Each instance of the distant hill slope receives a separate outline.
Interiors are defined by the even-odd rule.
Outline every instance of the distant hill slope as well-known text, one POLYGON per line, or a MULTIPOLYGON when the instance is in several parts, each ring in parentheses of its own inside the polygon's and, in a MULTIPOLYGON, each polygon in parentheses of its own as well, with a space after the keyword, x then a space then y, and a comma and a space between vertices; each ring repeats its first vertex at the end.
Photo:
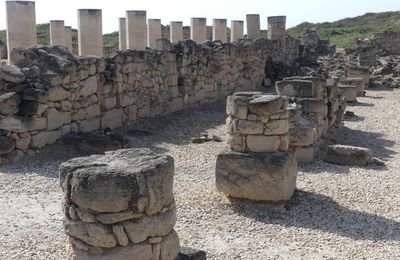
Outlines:
MULTIPOLYGON (((321 39, 327 39, 341 48, 349 47, 356 42, 356 39, 373 35, 384 30, 395 30, 400 31, 400 11, 395 12, 373 13, 369 13, 353 18, 347 18, 335 22, 313 23, 304 22, 288 30, 289 35, 298 38, 302 33, 303 29, 308 28, 317 28, 321 39)), ((49 24, 40 24, 37 26, 38 40, 38 44, 49 44, 49 24)), ((117 46, 118 42, 118 32, 114 32, 112 33, 103 35, 104 45, 107 47, 117 46)), ((72 34, 74 47, 77 48, 77 30, 75 28, 72 34)), ((0 41, 5 42, 5 29, 0 32, 0 41)))
POLYGON ((289 35, 296 38, 301 36, 303 29, 308 28, 317 28, 321 39, 325 39, 329 40, 338 47, 343 48, 349 47, 355 43, 358 38, 362 38, 370 36, 384 30, 393 30, 400 31, 400 10, 395 12, 369 13, 353 18, 347 18, 335 22, 313 23, 304 22, 288 30, 289 35))

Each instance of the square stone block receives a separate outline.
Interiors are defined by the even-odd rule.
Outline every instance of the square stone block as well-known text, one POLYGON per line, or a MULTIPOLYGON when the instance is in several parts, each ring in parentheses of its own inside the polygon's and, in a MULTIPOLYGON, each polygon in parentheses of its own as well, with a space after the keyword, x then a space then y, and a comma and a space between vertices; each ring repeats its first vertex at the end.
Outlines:
POLYGON ((276 202, 288 201, 292 196, 296 186, 297 170, 297 162, 294 156, 293 152, 264 153, 252 154, 242 153, 230 151, 225 151, 218 155, 216 166, 216 185, 218 190, 226 195, 231 197, 251 200, 255 201, 276 202))

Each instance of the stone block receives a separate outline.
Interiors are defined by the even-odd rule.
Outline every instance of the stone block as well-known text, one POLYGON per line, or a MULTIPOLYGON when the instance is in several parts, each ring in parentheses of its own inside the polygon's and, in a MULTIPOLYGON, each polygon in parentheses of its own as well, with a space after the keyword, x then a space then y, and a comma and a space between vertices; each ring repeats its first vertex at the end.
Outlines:
POLYGON ((207 259, 206 254, 206 252, 201 250, 197 250, 192 248, 186 247, 181 247, 180 251, 176 260, 205 260, 207 259))
POLYGON ((35 131, 42 130, 46 128, 46 118, 36 118, 13 116, 8 116, 6 117, 0 116, 0 129, 2 129, 14 132, 21 133, 31 131, 35 131))
POLYGON ((295 100, 302 106, 302 111, 307 114, 310 113, 321 114, 319 115, 327 116, 328 112, 328 108, 326 103, 325 103, 323 99, 309 98, 304 99, 302 98, 303 99, 299 99, 295 100))
POLYGON ((115 96, 109 96, 111 97, 107 97, 103 99, 102 99, 100 104, 101 110, 105 111, 110 110, 116 107, 117 105, 117 101, 115 96))
POLYGON ((227 106, 226 108, 227 114, 235 117, 239 119, 247 119, 248 109, 248 103, 251 99, 247 97, 237 96, 228 96, 227 101, 227 106))
POLYGON ((309 127, 296 127, 298 128, 293 128, 289 130, 290 144, 290 146, 305 146, 313 144, 316 140, 317 132, 315 128, 309 127))
POLYGON ((13 92, 9 92, 11 93, 7 93, 0 95, 0 114, 3 115, 8 115, 15 114, 18 112, 18 108, 20 103, 20 97, 17 93, 13 92))
POLYGON ((91 76, 81 83, 82 84, 79 91, 79 95, 82 96, 87 97, 91 95, 96 93, 98 89, 97 78, 97 76, 91 76))
POLYGON ((125 121, 125 116, 122 110, 120 109, 115 109, 105 112, 101 117, 101 129, 106 129, 104 128, 109 127, 111 129, 122 127, 125 121))
POLYGON ((95 131, 99 129, 100 129, 100 118, 98 117, 94 118, 93 118, 81 121, 78 123, 79 131, 79 132, 83 133, 87 133, 95 131))
POLYGON ((174 173, 173 158, 165 155, 159 155, 148 149, 128 149, 110 152, 106 152, 105 155, 95 155, 87 157, 76 158, 64 163, 60 167, 60 183, 64 192, 68 192, 68 199, 79 207, 98 212, 118 212, 126 210, 130 208, 137 211, 142 211, 149 215, 157 213, 164 207, 173 203, 173 177, 174 173))
POLYGON ((22 101, 19 108, 19 112, 18 114, 25 117, 28 117, 36 115, 41 115, 45 112, 48 107, 48 105, 46 104, 36 102, 28 101, 22 101))
POLYGON ((343 93, 346 102, 351 102, 356 101, 357 95, 358 97, 358 92, 357 87, 356 87, 349 85, 340 85, 342 84, 338 85, 338 89, 343 93))
POLYGON ((286 109, 287 103, 287 99, 284 97, 277 95, 262 95, 262 96, 254 98, 253 100, 249 101, 249 105, 248 106, 249 112, 258 116, 268 116, 272 114, 274 114, 286 109))
POLYGON ((132 105, 128 107, 128 120, 131 121, 136 121, 137 119, 137 105, 132 105))
POLYGON ((51 87, 49 90, 48 100, 51 101, 59 101, 68 99, 71 95, 71 92, 66 90, 62 87, 60 86, 56 86, 58 87, 51 87))
POLYGON ((15 147, 15 143, 13 139, 8 137, 0 136, 0 155, 6 154, 11 152, 15 147))
POLYGON ((297 163, 292 152, 248 154, 228 151, 218 155, 216 166, 216 185, 218 190, 226 195, 231 197, 251 200, 255 201, 278 202, 288 201, 293 194, 296 186, 297 170, 297 163))
POLYGON ((314 97, 314 89, 313 82, 309 80, 283 80, 285 81, 280 81, 276 82, 276 90, 278 94, 286 96, 288 96, 310 98, 314 97))
POLYGON ((264 152, 277 152, 280 146, 280 138, 279 136, 275 136, 255 135, 248 135, 246 139, 247 147, 248 151, 253 152, 263 153, 264 152))
POLYGON ((57 129, 61 127, 66 124, 69 124, 71 121, 71 114, 68 112, 64 112, 60 111, 55 108, 48 108, 46 112, 47 124, 47 130, 52 130, 57 129))
POLYGON ((133 93, 122 93, 117 95, 117 104, 121 107, 126 107, 135 103, 136 101, 136 95, 133 93))
POLYGON ((327 155, 326 160, 331 163, 343 165, 353 165, 364 166, 372 162, 372 153, 371 149, 360 147, 351 146, 343 145, 329 145, 327 151, 327 155))
POLYGON ((297 147, 295 150, 295 156, 298 163, 306 163, 313 162, 315 158, 315 148, 313 147, 297 147))
POLYGON ((8 82, 16 83, 16 84, 24 82, 26 79, 26 77, 19 67, 13 66, 2 66, 4 67, 0 67, 0 79, 2 79, 8 82))
POLYGON ((91 118, 98 117, 100 114, 101 113, 100 108, 98 104, 95 104, 90 106, 85 109, 86 114, 86 118, 90 119, 91 118))
POLYGON ((31 140, 31 147, 34 149, 39 149, 51 144, 55 143, 57 140, 61 138, 62 134, 61 130, 56 130, 58 131, 49 131, 39 132, 38 134, 34 135, 32 135, 31 140))
POLYGON ((237 129, 238 130, 240 134, 247 135, 259 135, 263 134, 264 129, 264 125, 260 122, 251 121, 245 120, 238 120, 237 129))
POLYGON ((269 120, 268 123, 265 124, 264 135, 270 136, 273 135, 280 135, 288 133, 289 129, 289 121, 286 119, 283 119, 279 120, 269 120))
POLYGON ((41 90, 33 88, 26 88, 22 93, 22 100, 32 101, 42 103, 47 103, 48 101, 48 92, 41 90))

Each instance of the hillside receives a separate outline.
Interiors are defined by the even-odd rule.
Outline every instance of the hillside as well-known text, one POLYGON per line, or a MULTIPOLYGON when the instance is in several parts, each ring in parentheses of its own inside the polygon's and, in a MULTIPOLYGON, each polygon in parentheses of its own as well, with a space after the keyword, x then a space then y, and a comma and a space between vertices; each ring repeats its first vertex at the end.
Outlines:
MULTIPOLYGON (((321 39, 325 39, 329 40, 340 48, 345 48, 350 46, 355 43, 356 39, 373 35, 384 30, 396 30, 400 31, 400 11, 395 12, 373 13, 369 13, 353 18, 347 18, 335 22, 313 23, 304 22, 294 27, 288 29, 288 34, 296 38, 300 37, 304 28, 317 28, 321 39)), ((38 38, 38 44, 49 44, 49 24, 39 24, 37 28, 38 38)), ((118 45, 118 32, 114 32, 103 36, 105 47, 114 48, 118 45)), ((73 28, 73 42, 74 48, 77 48, 77 30, 73 28)), ((5 42, 5 29, 0 32, 0 41, 5 42)))
POLYGON ((349 47, 356 42, 356 39, 370 36, 384 30, 395 30, 400 31, 400 11, 397 12, 369 13, 353 18, 348 18, 337 21, 336 22, 312 23, 305 22, 300 24, 295 27, 288 29, 288 34, 296 38, 301 36, 303 29, 308 28, 317 28, 321 39, 325 39, 329 40, 338 47, 343 48, 349 47))

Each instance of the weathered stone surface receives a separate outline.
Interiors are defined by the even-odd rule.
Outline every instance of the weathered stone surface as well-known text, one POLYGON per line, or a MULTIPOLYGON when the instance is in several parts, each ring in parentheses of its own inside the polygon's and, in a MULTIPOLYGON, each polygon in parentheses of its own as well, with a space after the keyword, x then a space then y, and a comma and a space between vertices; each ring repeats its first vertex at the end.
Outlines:
POLYGON ((79 92, 80 97, 81 96, 87 97, 89 96, 96 93, 98 88, 97 79, 97 77, 95 76, 91 76, 83 82, 79 92))
POLYGON ((32 135, 31 140, 31 147, 37 149, 39 149, 51 144, 55 143, 57 140, 61 138, 61 130, 57 130, 55 131, 49 131, 39 132, 38 134, 34 135, 32 135))
POLYGON ((358 97, 358 92, 357 87, 350 85, 340 85, 342 84, 338 85, 338 89, 343 93, 346 102, 351 102, 356 101, 357 95, 358 97))
POLYGON ((284 97, 277 95, 263 95, 250 101, 248 106, 249 112, 258 116, 268 116, 275 113, 279 112, 284 109, 285 109, 285 105, 286 101, 284 97))
POLYGON ((309 98, 305 99, 297 99, 297 101, 302 107, 303 112, 306 113, 315 113, 327 116, 327 105, 324 101, 323 99, 309 98))
POLYGON ((251 135, 263 134, 264 128, 262 123, 258 122, 251 121, 245 120, 238 120, 237 130, 241 133, 239 134, 253 134, 251 135))
POLYGON ((97 212, 112 213, 123 211, 131 207, 136 210, 141 209, 149 215, 159 212, 165 205, 169 205, 173 200, 173 192, 172 194, 174 169, 172 157, 157 154, 148 149, 125 149, 106 153, 105 155, 95 155, 88 157, 76 158, 64 163, 60 167, 60 183, 64 191, 70 194, 69 199, 80 207, 92 210, 97 212), (146 201, 144 206, 139 206, 142 200, 146 201), (70 186, 66 184, 70 181, 70 186))
MULTIPOLYGON (((170 233, 162 238, 162 239, 160 251, 160 257, 159 259, 171 260, 175 260, 178 255, 180 250, 180 246, 178 234, 173 229, 169 232, 170 233)), ((153 258, 156 259, 158 258, 153 258)))
POLYGON ((0 79, 4 79, 6 81, 16 83, 21 83, 25 81, 26 79, 25 75, 18 67, 14 66, 2 66, 4 67, 0 67, 0 79))
POLYGON ((112 109, 114 110, 110 110, 104 113, 101 118, 101 128, 104 129, 108 126, 111 130, 112 129, 118 128, 122 126, 124 121, 125 121, 125 116, 122 110, 118 109, 112 109))
POLYGON ((31 140, 31 137, 29 133, 21 133, 19 138, 15 141, 16 147, 16 148, 25 152, 28 151, 31 140))
POLYGON ((164 236, 168 234, 173 228, 176 222, 176 209, 174 205, 171 209, 165 212, 154 215, 149 216, 145 216, 138 220, 134 221, 127 221, 123 223, 126 232, 131 242, 135 243, 139 243, 144 241, 151 237, 164 236))
POLYGON ((313 162, 315 158, 315 148, 313 147, 297 147, 295 151, 295 156, 298 163, 306 163, 313 162))
POLYGON ((301 97, 310 97, 308 98, 314 97, 314 89, 313 82, 309 80, 284 80, 286 81, 282 81, 276 82, 276 90, 278 94, 286 96, 301 97))
POLYGON ((30 101, 24 101, 26 100, 22 101, 19 108, 19 112, 18 114, 22 116, 27 117, 35 115, 41 115, 45 112, 48 107, 48 105, 42 103, 30 101))
POLYGON ((126 246, 129 244, 129 240, 124 230, 124 228, 122 224, 117 224, 119 225, 113 225, 112 228, 114 234, 117 239, 117 240, 120 245, 125 247, 126 246))
POLYGON ((97 118, 93 118, 85 120, 79 122, 78 127, 79 125, 79 132, 86 133, 92 132, 99 129, 100 127, 100 119, 98 116, 97 118))
POLYGON ((26 117, 12 116, 8 116, 6 117, 0 116, 0 129, 8 130, 9 131, 21 133, 25 132, 32 131, 42 130, 46 128, 46 118, 32 118, 26 117))
POLYGON ((100 224, 96 223, 92 224, 87 223, 77 220, 64 220, 64 224, 65 232, 69 235, 80 239, 86 243, 90 245, 98 247, 111 248, 115 247, 118 244, 111 230, 107 226, 100 224))
POLYGON ((49 89, 49 93, 48 100, 51 101, 58 101, 65 100, 69 98, 71 94, 71 92, 66 90, 62 87, 60 86, 56 86, 58 87, 53 87, 49 89))
POLYGON ((265 135, 271 136, 272 135, 280 135, 288 133, 289 129, 289 121, 286 119, 282 119, 280 120, 269 120, 267 124, 265 125, 264 134, 265 135))
POLYGON ((296 185, 297 171, 297 163, 292 152, 268 153, 249 154, 227 151, 218 155, 216 169, 216 186, 219 191, 231 197, 260 201, 276 202, 289 200, 293 194, 296 185))
POLYGON ((71 121, 71 114, 67 112, 63 112, 58 110, 54 108, 48 108, 46 113, 47 123, 47 130, 54 130, 59 128, 66 124, 70 123, 71 121))
POLYGON ((0 136, 0 155, 10 153, 15 147, 15 145, 14 140, 8 137, 6 137, 0 136))
POLYGON ((97 220, 104 224, 112 224, 128 220, 134 219, 138 219, 142 217, 144 215, 141 213, 139 213, 131 211, 126 211, 122 212, 107 214, 101 214, 97 216, 97 220))
POLYGON ((13 92, 9 92, 11 93, 7 93, 0 95, 0 114, 5 115, 15 114, 18 112, 18 108, 20 103, 20 97, 17 93, 13 92))
POLYGON ((280 140, 279 136, 274 136, 254 135, 250 135, 246 138, 247 142, 247 147, 250 152, 274 152, 278 151, 280 144, 280 140))
POLYGON ((79 260, 83 259, 90 260, 127 260, 132 259, 149 260, 153 260, 152 255, 152 248, 151 244, 147 243, 143 243, 141 244, 130 244, 125 247, 117 247, 106 251, 96 252, 90 252, 84 251, 74 247, 71 248, 67 257, 70 260, 79 260))
POLYGON ((372 162, 372 151, 367 148, 351 146, 343 145, 329 145, 327 151, 327 155, 326 160, 331 163, 345 165, 355 165, 364 166, 372 162))
POLYGON ((227 105, 226 110, 228 114, 229 115, 233 116, 239 119, 247 119, 248 109, 248 103, 251 98, 244 96, 238 96, 234 95, 232 96, 228 96, 227 101, 227 105))
POLYGON ((48 92, 41 90, 33 88, 28 88, 24 90, 22 94, 22 100, 32 101, 42 103, 47 103, 48 101, 48 92))
POLYGON ((290 144, 292 146, 305 146, 313 144, 316 140, 317 135, 316 130, 315 128, 309 127, 306 128, 298 127, 297 128, 293 128, 289 130, 290 144))

